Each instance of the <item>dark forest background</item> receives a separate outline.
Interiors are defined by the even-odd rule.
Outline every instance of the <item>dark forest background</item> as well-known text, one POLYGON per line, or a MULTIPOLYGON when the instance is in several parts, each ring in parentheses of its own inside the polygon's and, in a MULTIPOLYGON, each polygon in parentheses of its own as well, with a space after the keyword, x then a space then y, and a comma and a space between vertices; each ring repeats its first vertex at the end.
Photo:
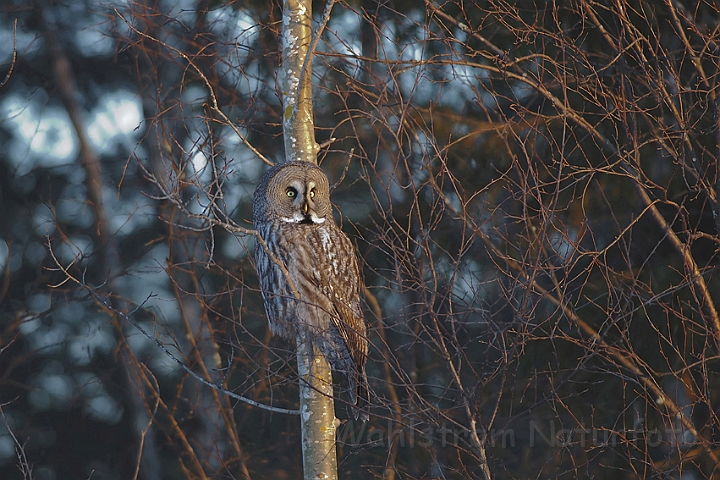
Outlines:
MULTIPOLYGON (((480 478, 483 450, 494 478, 720 479, 719 357, 720 135, 720 5, 712 0, 386 1, 349 0, 314 4, 315 29, 324 24, 313 59, 314 107, 320 164, 331 179, 337 219, 356 244, 362 259, 371 350, 368 371, 374 397, 370 423, 351 422, 338 399, 340 478, 480 478)), ((282 4, 263 1, 3 1, 0 10, 0 478, 71 479, 300 478, 299 418, 242 402, 237 396, 285 409, 298 408, 294 344, 269 336, 254 267, 250 199, 266 163, 283 160, 281 93, 278 86, 282 4), (232 397, 199 381, 191 373, 236 394, 232 397)))

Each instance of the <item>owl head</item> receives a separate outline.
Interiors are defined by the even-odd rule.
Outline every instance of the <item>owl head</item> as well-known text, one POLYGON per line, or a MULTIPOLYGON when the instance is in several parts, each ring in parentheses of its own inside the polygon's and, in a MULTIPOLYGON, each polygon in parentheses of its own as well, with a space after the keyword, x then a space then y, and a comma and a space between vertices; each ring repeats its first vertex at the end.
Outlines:
POLYGON ((326 221, 333 222, 331 205, 329 195, 329 183, 327 177, 320 167, 312 163, 303 161, 294 161, 280 164, 273 167, 266 172, 260 180, 253 197, 253 220, 256 225, 260 222, 270 220, 294 223, 320 224, 326 221))

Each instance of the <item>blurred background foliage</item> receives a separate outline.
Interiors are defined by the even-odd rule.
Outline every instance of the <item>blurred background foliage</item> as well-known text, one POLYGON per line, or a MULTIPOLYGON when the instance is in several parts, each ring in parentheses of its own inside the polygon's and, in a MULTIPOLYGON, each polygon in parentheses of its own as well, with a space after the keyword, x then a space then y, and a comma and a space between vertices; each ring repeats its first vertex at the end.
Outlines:
MULTIPOLYGON (((330 177, 338 222, 357 244, 365 275, 373 407, 368 424, 348 421, 338 404, 340 478, 482 478, 484 456, 493 478, 632 478, 719 479, 718 293, 720 100, 718 96, 720 6, 711 0, 426 1, 334 1, 313 59, 314 105, 320 164, 330 177)), ((0 297, 0 478, 54 479, 299 478, 301 469, 298 418, 244 403, 197 381, 189 371, 236 394, 281 409, 298 407, 293 345, 269 336, 255 276, 250 201, 255 184, 267 166, 254 151, 274 162, 283 159, 278 83, 281 6, 277 1, 5 1, 0 8, 0 297)), ((321 25, 327 4, 314 2, 314 25, 321 25)))

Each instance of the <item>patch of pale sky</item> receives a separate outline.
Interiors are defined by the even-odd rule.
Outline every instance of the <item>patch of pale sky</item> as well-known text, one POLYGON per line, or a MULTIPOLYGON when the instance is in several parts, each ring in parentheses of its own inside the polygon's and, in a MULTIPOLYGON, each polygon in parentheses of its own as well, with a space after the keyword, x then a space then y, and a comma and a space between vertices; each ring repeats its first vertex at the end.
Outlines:
POLYGON ((255 245, 255 237, 251 236, 243 236, 233 235, 226 238, 221 245, 222 254, 226 257, 232 259, 241 259, 246 257, 248 253, 254 251, 255 245))
POLYGON ((566 261, 570 259, 575 252, 575 247, 577 235, 577 231, 572 227, 567 227, 567 231, 563 232, 556 230, 549 233, 549 242, 554 252, 559 256, 562 261, 566 261))
MULTIPOLYGON (((156 347, 154 341, 136 329, 126 331, 126 340, 129 347, 137 357, 144 357, 156 347)), ((153 332, 155 329, 155 325, 151 322, 144 322, 136 320, 138 325, 147 332, 153 332)))
POLYGON ((63 192, 70 192, 61 198, 56 203, 56 213, 58 218, 63 222, 85 228, 91 228, 95 222, 92 208, 85 199, 84 189, 77 187, 66 187, 63 192))
POLYGON ((54 406, 62 408, 67 404, 74 392, 74 383, 71 378, 66 375, 58 374, 51 374, 47 375, 43 375, 39 380, 41 387, 48 393, 54 404, 54 406))
POLYGON ((331 37, 331 45, 334 50, 342 55, 359 56, 363 55, 360 37, 360 19, 354 10, 339 10, 337 14, 332 17, 328 25, 328 30, 337 33, 331 37))
POLYGON ((44 204, 38 204, 35 208, 32 219, 32 224, 36 234, 41 237, 48 235, 53 235, 55 228, 54 214, 48 206, 44 204))
POLYGON ((482 70, 463 65, 447 65, 445 69, 444 73, 449 82, 442 85, 438 94, 438 103, 449 106, 457 110, 461 110, 469 101, 478 100, 476 92, 481 88, 481 79, 487 78, 486 72, 482 70))
MULTIPOLYGON (((37 165, 51 167, 75 162, 79 151, 79 144, 66 110, 46 103, 44 92, 36 95, 28 95, 24 92, 8 94, 0 103, 0 118, 13 136, 8 148, 8 157, 15 168, 16 175, 20 176, 28 173, 37 165)), ((139 97, 125 90, 121 89, 104 94, 101 98, 96 107, 88 116, 87 134, 92 144, 101 154, 114 152, 118 143, 125 144, 129 150, 135 145, 138 128, 143 118, 142 107, 139 97)))
POLYGON ((47 257, 48 253, 47 249, 45 245, 36 241, 32 241, 27 243, 23 252, 23 256, 25 260, 29 265, 33 265, 37 266, 47 257))
POLYGON ((197 192, 187 203, 187 208, 192 214, 199 215, 209 215, 211 208, 211 202, 207 195, 203 192, 197 192))
POLYGON ((11 272, 15 272, 20 269, 23 263, 23 247, 17 243, 13 243, 10 247, 9 262, 9 268, 11 272))
POLYGON ((8 156, 14 167, 18 176, 28 173, 38 163, 48 166, 60 165, 73 161, 78 151, 78 143, 71 129, 70 121, 66 111, 62 108, 51 106, 43 106, 37 99, 43 95, 34 96, 29 98, 25 95, 18 93, 13 93, 4 98, 0 104, 0 118, 13 135, 8 151, 8 156))
POLYGON ((90 364, 96 356, 97 352, 108 353, 115 343, 112 332, 106 329, 97 321, 85 322, 86 328, 78 334, 71 337, 67 344, 69 356, 75 365, 85 366, 90 364))
POLYGON ((9 257, 9 249, 7 243, 0 237, 0 271, 4 271, 6 265, 9 257))
MULTIPOLYGON (((27 339, 29 343, 29 347, 43 355, 47 356, 51 356, 56 354, 62 350, 70 333, 70 327, 66 324, 62 322, 53 322, 47 326, 41 324, 31 335, 24 335, 27 339)), ((25 334, 25 330, 21 328, 21 332, 25 334)))
POLYGON ((72 262, 82 259, 87 259, 92 253, 94 248, 92 240, 88 236, 82 235, 78 235, 70 238, 55 248, 55 255, 65 264, 69 264, 72 262))
POLYGON ((194 153, 191 158, 191 163, 198 179, 203 183, 205 183, 212 180, 212 169, 208 168, 209 162, 208 156, 204 151, 199 150, 194 153))
POLYGON ((188 155, 190 168, 188 174, 193 176, 195 180, 204 183, 212 179, 212 173, 211 169, 207 168, 210 160, 209 155, 203 149, 206 144, 206 139, 209 133, 206 126, 201 118, 197 116, 187 118, 186 123, 188 131, 193 132, 192 136, 188 136, 184 142, 184 151, 188 155))
POLYGON ((235 86, 238 92, 243 95, 253 98, 257 97, 257 103, 266 102, 273 104, 278 104, 279 99, 276 95, 266 96, 263 91, 273 88, 272 84, 267 82, 263 79, 257 62, 251 62, 243 65, 242 80, 237 82, 235 86))
MULTIPOLYGON (((486 298, 488 285, 482 281, 484 273, 480 263, 474 260, 460 262, 459 265, 452 262, 443 261, 438 264, 438 271, 446 277, 446 281, 452 282, 452 292, 455 298, 455 302, 474 309, 479 307, 478 300, 486 298)), ((478 321, 483 319, 477 318, 478 321)))
POLYGON ((260 30, 259 21, 252 17, 247 10, 235 10, 227 5, 208 12, 207 19, 209 23, 211 30, 215 33, 223 35, 226 39, 248 47, 257 40, 260 30))
POLYGON ((33 313, 42 313, 48 311, 51 307, 51 298, 49 294, 45 293, 37 293, 27 298, 27 304, 28 312, 33 313))
POLYGON ((114 26, 107 18, 99 15, 89 15, 79 28, 74 31, 74 44, 84 56, 89 57, 110 56, 115 50, 115 42, 112 37, 111 27, 114 26))
MULTIPOLYGON (((105 205, 106 210, 110 210, 109 220, 111 229, 114 235, 125 236, 154 221, 156 217, 156 210, 153 203, 143 194, 138 192, 120 202, 107 198, 105 205)), ((115 192, 109 189, 105 192, 107 197, 115 197, 115 192)))
MULTIPOLYGON (((157 349, 155 353, 149 362, 148 362, 152 371, 157 374, 164 376, 173 376, 180 368, 177 362, 169 357, 163 352, 157 349)), ((176 358, 180 357, 179 352, 174 352, 176 358)))
POLYGON ((125 145, 130 151, 135 143, 139 131, 138 127, 143 119, 142 105, 139 96, 126 90, 120 89, 104 94, 100 99, 95 109, 90 113, 87 131, 89 138, 99 153, 108 154, 115 152, 118 143, 125 145))
POLYGON ((534 88, 527 84, 522 82, 516 82, 512 87, 513 92, 517 101, 523 100, 535 93, 536 91, 534 88))
POLYGON ((390 60, 397 60, 399 55, 396 33, 396 29, 394 23, 390 22, 385 22, 380 29, 380 35, 382 47, 378 53, 381 57, 390 60))
POLYGON ((15 442, 9 434, 2 434, 0 437, 0 464, 6 463, 1 460, 6 460, 11 458, 15 458, 15 442))
POLYGON ((122 418, 123 410, 120 404, 107 394, 103 394, 94 397, 88 400, 85 410, 88 415, 97 420, 110 424, 116 424, 122 418))
POLYGON ((171 18, 178 22, 190 25, 196 20, 198 9, 196 0, 164 0, 164 5, 158 7, 159 11, 167 12, 166 14, 167 18, 171 18))
POLYGON ((116 423, 120 419, 122 412, 122 406, 109 397, 100 378, 92 372, 77 372, 73 374, 73 378, 75 385, 87 402, 85 406, 86 413, 97 420, 104 421, 108 423, 116 423))
POLYGON ((405 98, 412 99, 413 104, 424 105, 433 99, 436 93, 437 86, 435 82, 427 78, 425 74, 425 67, 411 67, 398 75, 400 88, 405 98))
POLYGON ((208 98, 208 90, 204 87, 193 84, 189 84, 191 85, 184 86, 180 98, 181 102, 185 105, 198 105, 204 103, 208 98))
POLYGON ((104 390, 100 378, 92 372, 82 371, 73 372, 73 377, 78 389, 82 395, 89 398, 99 394, 104 390))
MULTIPOLYGON (((222 143, 230 162, 229 177, 239 176, 241 181, 252 182, 256 182, 262 173, 261 163, 257 161, 255 155, 247 146, 242 139, 235 134, 234 130, 229 127, 224 127, 222 133, 222 143)), ((247 137, 248 133, 246 128, 240 127, 240 132, 247 137)))
POLYGON ((401 57, 404 60, 414 61, 418 62, 423 60, 424 52, 424 43, 420 42, 408 44, 403 46, 401 57))
POLYGON ((133 264, 129 271, 130 275, 118 278, 118 290, 124 291, 130 300, 138 304, 142 304, 144 308, 154 310, 162 323, 174 323, 179 320, 179 309, 175 298, 168 289, 169 280, 167 274, 167 263, 169 256, 169 248, 165 245, 157 245, 143 255, 141 259, 133 264))
POLYGON ((258 21, 252 17, 247 10, 234 10, 230 7, 221 7, 208 13, 207 18, 210 29, 215 33, 224 38, 227 45, 224 49, 224 55, 225 61, 217 65, 218 71, 229 83, 237 85, 238 90, 246 76, 245 70, 248 66, 248 55, 253 45, 259 37, 260 27, 258 21))
MULTIPOLYGON (((225 175, 230 179, 237 182, 256 182, 261 173, 261 167, 254 154, 245 144, 232 128, 226 126, 219 134, 219 146, 224 154, 224 158, 218 157, 214 159, 205 151, 196 149, 195 145, 203 144, 204 140, 200 137, 206 132, 199 131, 197 140, 192 141, 188 140, 185 149, 190 152, 190 163, 194 173, 200 182, 206 183, 212 180, 213 174, 210 161, 218 162, 218 169, 223 169, 225 175), (227 168, 223 168, 220 163, 227 160, 227 168)), ((239 129, 243 135, 248 135, 247 129, 240 125, 239 129)), ((200 124, 192 124, 196 128, 205 128, 200 124)))
POLYGON ((15 35, 16 48, 17 54, 27 58, 35 53, 42 47, 43 43, 42 37, 40 37, 34 33, 24 31, 20 22, 14 34, 14 24, 11 20, 7 22, 0 22, 0 45, 5 45, 7 48, 0 49, 0 64, 3 64, 3 68, 12 61, 13 53, 13 35, 15 35))

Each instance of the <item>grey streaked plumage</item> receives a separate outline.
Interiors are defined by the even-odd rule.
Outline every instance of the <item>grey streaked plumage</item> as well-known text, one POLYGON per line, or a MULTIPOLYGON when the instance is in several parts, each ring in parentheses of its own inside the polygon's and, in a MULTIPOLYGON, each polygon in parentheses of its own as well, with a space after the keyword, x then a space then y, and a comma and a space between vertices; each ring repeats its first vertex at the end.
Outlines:
POLYGON ((295 339, 299 331, 309 335, 317 349, 324 355, 333 368, 346 376, 355 418, 367 419, 367 413, 363 411, 369 400, 369 392, 365 368, 368 346, 360 298, 362 284, 355 250, 349 238, 335 225, 329 194, 329 182, 323 171, 317 165, 307 162, 288 162, 275 166, 266 172, 257 186, 253 199, 253 222, 265 245, 258 241, 255 257, 265 308, 272 333, 290 339, 295 339))

